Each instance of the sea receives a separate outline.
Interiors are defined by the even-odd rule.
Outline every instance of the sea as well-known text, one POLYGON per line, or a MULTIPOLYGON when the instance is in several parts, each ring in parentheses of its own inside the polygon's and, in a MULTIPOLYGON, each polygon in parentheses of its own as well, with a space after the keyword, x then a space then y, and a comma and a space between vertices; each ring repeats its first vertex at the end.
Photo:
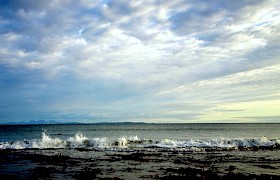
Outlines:
POLYGON ((280 124, 219 124, 215 123, 189 124, 157 124, 135 123, 106 123, 104 124, 60 124, 38 125, 0 125, 0 179, 127 179, 210 179, 247 179, 280 179, 280 124))
POLYGON ((240 149, 255 150, 259 148, 276 149, 280 146, 280 123, 268 124, 224 124, 210 123, 188 124, 156 124, 134 123, 117 123, 113 124, 65 124, 43 125, 0 125, 0 149, 76 149, 74 148, 85 149, 115 150, 119 151, 124 150, 163 148, 170 150, 201 151, 210 150, 236 150, 240 149))

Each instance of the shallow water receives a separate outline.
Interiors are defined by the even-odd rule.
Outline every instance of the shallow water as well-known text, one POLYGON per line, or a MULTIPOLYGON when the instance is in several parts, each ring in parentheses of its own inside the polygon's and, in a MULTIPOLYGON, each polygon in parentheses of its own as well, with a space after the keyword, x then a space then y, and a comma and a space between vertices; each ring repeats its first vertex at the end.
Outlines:
POLYGON ((107 150, 117 149, 119 150, 128 149, 151 148, 165 148, 170 150, 174 149, 184 151, 224 150, 233 150, 240 149, 244 150, 269 149, 279 149, 280 145, 280 124, 93 124, 87 125, 81 124, 79 125, 29 125, 7 126, 0 126, 0 149, 23 149, 70 148, 79 148, 90 149, 97 148, 107 150))

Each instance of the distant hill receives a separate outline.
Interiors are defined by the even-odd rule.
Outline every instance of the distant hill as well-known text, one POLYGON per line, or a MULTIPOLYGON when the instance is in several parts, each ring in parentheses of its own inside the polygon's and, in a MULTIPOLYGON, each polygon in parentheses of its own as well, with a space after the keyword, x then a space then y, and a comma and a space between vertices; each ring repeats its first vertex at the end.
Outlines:
POLYGON ((19 124, 17 125, 29 124, 31 125, 35 124, 33 125, 38 124, 57 124, 61 123, 53 120, 48 121, 44 120, 29 120, 31 121, 27 121, 13 122, 8 122, 0 123, 0 124, 9 125, 16 125, 19 124))
POLYGON ((12 122, 7 122, 1 123, 0 121, 0 125, 36 125, 53 124, 146 124, 143 122, 105 122, 89 123, 73 122, 60 122, 52 120, 46 121, 48 120, 31 120, 29 121, 12 122))
POLYGON ((48 121, 42 120, 32 120, 25 123, 26 124, 56 124, 59 122, 52 120, 48 121))
POLYGON ((88 123, 91 124, 145 124, 145 122, 99 122, 97 123, 88 123))

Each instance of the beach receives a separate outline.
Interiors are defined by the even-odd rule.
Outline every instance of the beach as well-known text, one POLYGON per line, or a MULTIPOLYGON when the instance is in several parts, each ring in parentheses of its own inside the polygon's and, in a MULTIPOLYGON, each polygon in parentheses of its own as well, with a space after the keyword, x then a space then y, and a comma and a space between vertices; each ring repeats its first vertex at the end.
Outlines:
POLYGON ((280 179, 280 143, 279 132, 280 124, 81 124, 79 125, 18 125, 0 126, 0 179, 117 179, 200 179, 244 179, 249 180, 270 179, 280 179))
POLYGON ((67 150, 63 149, 26 150, 0 150, 1 160, 0 167, 1 171, 0 175, 0 179, 253 179, 280 179, 280 161, 279 150, 238 151, 219 151, 197 152, 172 151, 160 148, 158 149, 150 149, 134 151, 128 149, 120 151, 105 151, 96 149, 91 151, 83 149, 71 149, 67 150))

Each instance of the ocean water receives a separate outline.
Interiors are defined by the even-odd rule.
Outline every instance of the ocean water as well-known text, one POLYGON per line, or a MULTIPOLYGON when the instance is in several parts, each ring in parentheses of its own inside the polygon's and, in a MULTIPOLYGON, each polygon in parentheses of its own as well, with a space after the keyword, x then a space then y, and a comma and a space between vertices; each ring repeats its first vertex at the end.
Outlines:
POLYGON ((201 151, 214 149, 212 150, 255 150, 259 148, 266 149, 280 149, 280 124, 86 124, 64 125, 4 125, 0 126, 0 149, 85 149, 89 150, 94 149, 105 150, 118 150, 116 151, 126 150, 162 148, 170 150, 201 151))

